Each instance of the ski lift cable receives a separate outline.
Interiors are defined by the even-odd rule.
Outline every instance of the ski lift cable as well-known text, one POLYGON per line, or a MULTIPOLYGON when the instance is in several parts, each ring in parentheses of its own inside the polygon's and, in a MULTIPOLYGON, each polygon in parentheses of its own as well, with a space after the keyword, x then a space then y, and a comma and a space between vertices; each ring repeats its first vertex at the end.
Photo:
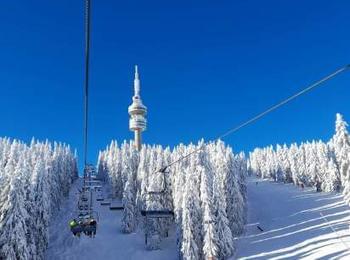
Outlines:
MULTIPOLYGON (((85 35, 85 74, 84 91, 83 89, 84 97, 84 108, 83 106, 84 114, 83 139, 84 165, 83 188, 79 196, 78 207, 78 224, 75 219, 70 222, 70 228, 74 235, 79 234, 83 232, 91 237, 94 234, 96 234, 96 218, 93 217, 94 212, 92 207, 93 205, 92 200, 91 177, 92 168, 87 164, 88 138, 88 125, 89 91, 89 70, 90 48, 90 0, 85 0, 85 13, 84 17, 85 35), (90 200, 88 201, 87 193, 89 190, 90 200), (90 181, 90 187, 88 187, 87 182, 88 178, 90 181), (84 202, 84 205, 79 206, 80 202, 84 202)), ((97 222, 99 219, 98 212, 97 214, 97 222)))
POLYGON ((89 94, 89 70, 90 48, 90 0, 86 0, 85 3, 85 76, 84 97, 84 164, 86 167, 87 163, 87 159, 88 139, 88 122, 89 94))
MULTIPOLYGON (((91 170, 88 166, 87 160, 88 148, 88 125, 89 119, 88 115, 89 111, 89 73, 90 51, 90 34, 91 12, 91 0, 85 0, 85 74, 84 97, 84 181, 83 186, 86 187, 86 179, 88 178, 91 184, 91 170)), ((90 195, 89 212, 91 218, 92 216, 92 193, 91 188, 89 189, 90 195)))
MULTIPOLYGON (((338 69, 332 73, 315 82, 298 92, 287 98, 272 106, 266 110, 260 113, 248 120, 229 130, 212 140, 215 141, 222 139, 255 122, 270 113, 285 105, 295 99, 313 90, 318 87, 323 83, 333 78, 339 74, 349 69, 350 69, 350 63, 338 69)), ((198 152, 203 149, 203 146, 199 147, 200 148, 195 149, 191 152, 183 156, 163 167, 157 171, 164 172, 168 168, 177 163, 189 157, 193 154, 198 152)))

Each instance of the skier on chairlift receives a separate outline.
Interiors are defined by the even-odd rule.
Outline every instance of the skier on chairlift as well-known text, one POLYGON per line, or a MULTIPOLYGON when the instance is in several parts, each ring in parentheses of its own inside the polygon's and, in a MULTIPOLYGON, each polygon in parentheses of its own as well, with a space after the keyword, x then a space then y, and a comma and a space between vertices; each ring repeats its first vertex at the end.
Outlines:
POLYGON ((95 219, 90 219, 89 223, 88 223, 92 229, 91 230, 89 235, 91 236, 89 237, 94 237, 96 234, 96 227, 97 223, 95 219))
POLYGON ((76 219, 72 219, 74 220, 70 221, 69 225, 74 236, 78 236, 79 237, 80 235, 80 231, 79 233, 77 229, 78 223, 76 219))

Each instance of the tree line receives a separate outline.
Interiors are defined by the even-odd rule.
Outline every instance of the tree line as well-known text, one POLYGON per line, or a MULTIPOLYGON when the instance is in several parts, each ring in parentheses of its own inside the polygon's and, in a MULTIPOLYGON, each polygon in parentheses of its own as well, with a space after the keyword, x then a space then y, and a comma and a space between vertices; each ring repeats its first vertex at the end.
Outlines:
POLYGON ((256 148, 249 156, 249 172, 257 175, 263 178, 270 178, 276 181, 280 181, 297 185, 313 186, 319 191, 324 191, 329 192, 334 191, 339 192, 343 191, 345 200, 350 204, 350 138, 347 129, 348 125, 341 114, 336 114, 335 131, 333 136, 328 142, 318 141, 306 142, 299 145, 294 143, 289 146, 283 145, 270 146, 265 148, 256 148))
POLYGON ((124 142, 120 147, 114 140, 105 150, 100 152, 98 163, 98 176, 110 184, 113 196, 122 200, 124 208, 121 226, 121 230, 126 233, 134 232, 139 227, 145 232, 151 235, 148 246, 151 250, 157 248, 175 222, 179 259, 227 258, 235 253, 234 237, 242 233, 246 217, 246 187, 245 178, 247 170, 247 164, 244 154, 234 154, 231 148, 225 145, 222 141, 207 143, 201 141, 196 145, 178 145, 172 151, 168 147, 144 145, 139 154, 135 149, 133 143, 124 142), (175 215, 174 219, 150 219, 146 220, 140 216, 141 209, 148 210, 168 210, 173 211, 175 215), (158 170, 198 148, 202 148, 198 152, 175 164, 163 173, 158 170))

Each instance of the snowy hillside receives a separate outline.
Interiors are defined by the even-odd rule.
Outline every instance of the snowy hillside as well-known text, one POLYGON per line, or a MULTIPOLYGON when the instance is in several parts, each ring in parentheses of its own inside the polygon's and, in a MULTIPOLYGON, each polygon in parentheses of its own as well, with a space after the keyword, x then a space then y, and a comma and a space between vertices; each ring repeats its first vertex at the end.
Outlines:
POLYGON ((37 142, 33 140, 29 146, 16 140, 5 139, 0 139, 0 259, 42 259, 48 243, 48 227, 51 219, 59 209, 61 201, 69 192, 71 184, 78 174, 76 164, 76 159, 70 150, 68 146, 56 143, 52 146, 49 142, 43 143, 37 142))
POLYGON ((249 173, 263 179, 267 178, 281 183, 275 185, 265 182, 261 183, 257 180, 255 185, 250 182, 248 191, 249 201, 249 223, 246 227, 248 233, 240 241, 240 250, 237 256, 243 259, 283 259, 287 257, 298 259, 302 258, 311 259, 348 259, 350 252, 349 227, 350 177, 350 137, 347 129, 347 125, 341 114, 336 114, 335 133, 329 142, 315 141, 303 143, 299 145, 295 144, 272 147, 260 148, 255 149, 249 156, 249 173), (282 183, 296 185, 301 189, 302 194, 289 185, 282 185, 282 183), (343 196, 338 193, 320 193, 321 191, 332 192, 342 192, 343 196), (263 230, 257 230, 259 225, 263 230))
POLYGON ((246 226, 246 232, 242 237, 238 239, 238 249, 237 253, 233 259, 308 259, 312 260, 317 259, 350 259, 350 234, 349 230, 350 216, 350 208, 345 204, 341 195, 333 193, 316 193, 314 189, 310 188, 303 189, 289 184, 276 183, 266 180, 261 180, 253 178, 249 178, 248 187, 248 222, 246 226))

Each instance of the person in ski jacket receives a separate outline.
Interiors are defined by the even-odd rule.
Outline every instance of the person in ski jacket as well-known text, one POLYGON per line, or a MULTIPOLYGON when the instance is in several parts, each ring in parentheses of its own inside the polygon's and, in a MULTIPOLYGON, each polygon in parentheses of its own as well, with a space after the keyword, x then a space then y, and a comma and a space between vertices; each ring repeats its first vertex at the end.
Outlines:
POLYGON ((77 228, 78 224, 76 220, 77 219, 72 219, 74 220, 70 221, 69 225, 74 236, 78 235, 79 237, 80 233, 76 231, 76 226, 77 228))
POLYGON ((92 228, 92 229, 89 234, 90 236, 94 237, 96 234, 96 227, 97 223, 96 220, 92 219, 90 219, 89 224, 92 228))
POLYGON ((70 228, 73 228, 77 226, 78 224, 76 220, 77 219, 72 219, 74 220, 70 221, 69 226, 70 224, 70 228))

